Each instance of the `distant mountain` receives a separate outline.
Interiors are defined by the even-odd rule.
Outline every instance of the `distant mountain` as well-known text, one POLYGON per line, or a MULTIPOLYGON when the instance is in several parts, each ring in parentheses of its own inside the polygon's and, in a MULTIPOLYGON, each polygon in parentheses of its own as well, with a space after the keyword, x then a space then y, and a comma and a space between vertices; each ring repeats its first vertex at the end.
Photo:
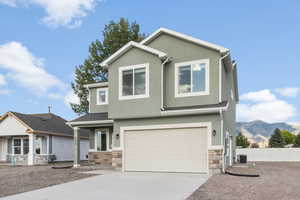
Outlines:
POLYGON ((236 127, 236 129, 237 133, 242 132, 250 141, 255 142, 259 142, 262 140, 268 139, 273 134, 275 129, 278 128, 282 130, 287 130, 295 134, 299 133, 300 131, 300 127, 299 127, 285 123, 269 123, 259 120, 254 120, 256 121, 246 122, 237 122, 236 127))

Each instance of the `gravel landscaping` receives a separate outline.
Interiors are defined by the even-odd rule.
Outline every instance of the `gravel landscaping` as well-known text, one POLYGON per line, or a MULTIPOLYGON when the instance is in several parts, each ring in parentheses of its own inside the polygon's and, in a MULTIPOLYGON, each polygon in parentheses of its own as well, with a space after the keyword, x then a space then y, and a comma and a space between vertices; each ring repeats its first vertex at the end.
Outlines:
MULTIPOLYGON (((86 165, 76 169, 72 168, 66 169, 52 169, 51 167, 55 165, 33 166, 4 166, 0 165, 0 197, 6 196, 33 190, 54 185, 72 181, 93 176, 93 174, 79 173, 80 172, 88 171, 98 169, 95 165, 90 166, 86 165)), ((61 163, 54 166, 61 166, 70 165, 70 163, 65 164, 61 163)))
MULTIPOLYGON (((257 172, 261 176, 256 178, 248 177, 243 177, 227 175, 217 175, 213 176, 203 185, 194 192, 187 200, 238 200, 242 199, 245 200, 261 199, 269 200, 295 200, 300 198, 300 162, 257 162, 254 167, 244 170, 248 172, 257 172)), ((237 168, 237 171, 242 172, 243 168, 237 168)))

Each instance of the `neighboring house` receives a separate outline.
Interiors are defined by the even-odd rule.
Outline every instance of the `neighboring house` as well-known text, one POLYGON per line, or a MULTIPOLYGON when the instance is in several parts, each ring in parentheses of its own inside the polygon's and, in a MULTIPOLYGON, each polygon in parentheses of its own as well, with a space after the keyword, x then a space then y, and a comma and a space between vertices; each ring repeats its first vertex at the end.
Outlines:
MULTIPOLYGON (((21 165, 25 165, 46 164, 52 161, 69 161, 74 159, 73 130, 65 124, 67 121, 60 117, 51 113, 41 114, 23 114, 15 112, 8 112, 1 117, 0 118, 0 162, 9 162, 21 165)), ((85 160, 89 150, 88 131, 82 132, 81 149, 81 153, 80 158, 85 160)))
MULTIPOLYGON (((78 145, 78 129, 87 128, 94 130, 90 135, 90 144, 89 161, 120 168, 124 171, 184 172, 209 173, 216 173, 232 164, 235 153, 235 122, 236 104, 238 100, 237 71, 237 64, 232 60, 228 49, 168 29, 162 28, 152 34, 140 43, 130 42, 100 64, 107 68, 109 73, 108 82, 88 84, 90 109, 89 113, 67 123, 74 128, 75 139, 78 145)), ((76 152, 74 166, 79 165, 78 152, 76 152)))

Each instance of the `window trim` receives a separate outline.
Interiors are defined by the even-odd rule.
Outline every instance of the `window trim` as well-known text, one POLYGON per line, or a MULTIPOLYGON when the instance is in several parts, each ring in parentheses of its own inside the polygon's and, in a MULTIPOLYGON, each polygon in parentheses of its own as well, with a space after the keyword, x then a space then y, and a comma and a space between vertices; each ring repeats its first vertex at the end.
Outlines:
POLYGON ((108 88, 97 88, 96 92, 97 98, 97 104, 95 105, 104 105, 108 104, 108 88), (105 98, 105 102, 100 102, 99 93, 99 91, 105 91, 106 95, 105 98))
MULTIPOLYGON (((148 98, 149 96, 149 63, 143 63, 145 64, 141 64, 129 66, 125 66, 119 67, 119 100, 126 100, 133 99, 148 98), (137 95, 123 96, 123 87, 122 82, 123 84, 123 79, 122 72, 126 70, 133 70, 138 69, 141 68, 145 68, 145 94, 137 95)), ((133 92, 134 90, 134 72, 133 74, 133 92)))
POLYGON ((43 146, 44 148, 43 144, 43 140, 44 136, 36 136, 35 141, 35 152, 34 152, 36 155, 43 155, 42 150, 43 152, 43 146), (40 153, 38 154, 36 151, 37 147, 36 149, 37 143, 38 140, 40 140, 40 153))
POLYGON ((93 152, 107 152, 111 151, 111 149, 109 143, 109 129, 107 128, 103 128, 105 129, 95 129, 94 136, 94 148, 93 152), (106 137, 106 149, 108 150, 104 151, 98 151, 97 148, 97 142, 98 142, 97 140, 96 133, 100 131, 105 131, 106 137))
POLYGON ((12 140, 12 155, 28 155, 29 153, 28 151, 28 154, 24 154, 24 140, 27 139, 29 140, 29 138, 23 137, 13 137, 12 140), (15 149, 14 140, 16 140, 19 139, 21 140, 21 142, 20 146, 16 146, 21 148, 21 150, 20 154, 15 154, 15 150, 14 147, 15 149))
MULTIPOLYGON (((209 86, 210 79, 209 74, 209 59, 203 59, 199 60, 195 60, 186 62, 175 63, 175 98, 181 97, 200 96, 205 95, 209 95, 210 85, 209 86), (191 65, 194 64, 205 64, 205 89, 204 91, 196 92, 183 93, 179 93, 179 76, 178 78, 179 72, 179 68, 186 65, 191 65)), ((192 87, 193 80, 191 75, 191 85, 192 87)), ((191 72, 192 74, 192 69, 191 72)))

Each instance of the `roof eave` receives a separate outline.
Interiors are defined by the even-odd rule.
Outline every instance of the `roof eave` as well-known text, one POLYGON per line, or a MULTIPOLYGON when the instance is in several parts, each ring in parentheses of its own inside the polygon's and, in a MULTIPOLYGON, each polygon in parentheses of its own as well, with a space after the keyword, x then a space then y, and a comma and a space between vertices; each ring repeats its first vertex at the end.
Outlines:
POLYGON ((111 120, 96 120, 92 121, 81 121, 67 122, 66 124, 72 127, 74 126, 87 125, 93 125, 100 124, 98 125, 102 124, 100 125, 105 124, 111 124, 115 121, 111 120))
POLYGON ((113 54, 108 58, 101 63, 99 64, 103 67, 107 67, 106 68, 114 61, 120 56, 124 54, 127 51, 134 47, 138 48, 145 51, 153 54, 158 56, 161 59, 165 59, 163 58, 167 57, 167 54, 163 52, 147 46, 143 45, 142 44, 131 41, 132 42, 129 42, 120 49, 113 54))
POLYGON ((200 114, 216 114, 220 112, 221 111, 226 111, 228 109, 229 103, 227 103, 226 106, 220 107, 205 108, 195 109, 179 110, 161 111, 161 115, 164 116, 170 116, 183 115, 200 114))
POLYGON ((195 43, 202 46, 215 50, 222 54, 226 54, 230 50, 226 48, 212 43, 195 38, 191 36, 180 33, 169 29, 164 28, 160 28, 154 32, 142 41, 139 43, 145 45, 152 41, 161 34, 164 33, 186 40, 190 42, 195 43))
POLYGON ((84 86, 85 88, 89 88, 104 87, 108 87, 108 82, 99 82, 101 83, 97 83, 85 84, 84 86))

